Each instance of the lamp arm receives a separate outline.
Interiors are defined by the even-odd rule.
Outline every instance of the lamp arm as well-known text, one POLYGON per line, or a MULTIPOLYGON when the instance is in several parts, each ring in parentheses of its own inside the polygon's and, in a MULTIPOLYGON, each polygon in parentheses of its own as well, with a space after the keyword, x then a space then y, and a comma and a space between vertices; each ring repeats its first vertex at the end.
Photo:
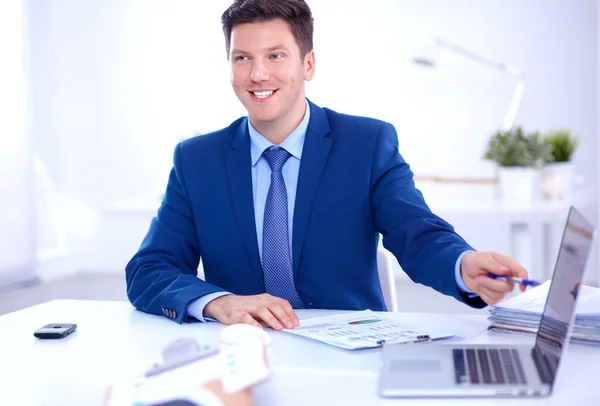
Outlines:
POLYGON ((444 41, 436 37, 436 44, 441 47, 487 66, 501 71, 517 78, 518 82, 510 102, 503 121, 502 128, 504 130, 511 130, 515 120, 519 105, 523 95, 525 86, 524 79, 520 71, 513 66, 486 58, 482 56, 455 44, 444 41))
POLYGON ((447 42, 437 38, 436 43, 439 47, 444 48, 461 55, 467 58, 478 62, 485 65, 502 71, 508 74, 516 77, 522 80, 522 75, 518 69, 511 65, 495 61, 487 58, 480 55, 455 44, 447 42))
POLYGON ((510 102, 503 121, 502 130, 508 131, 512 129, 523 93, 525 84, 523 79, 519 78, 518 82, 510 102))

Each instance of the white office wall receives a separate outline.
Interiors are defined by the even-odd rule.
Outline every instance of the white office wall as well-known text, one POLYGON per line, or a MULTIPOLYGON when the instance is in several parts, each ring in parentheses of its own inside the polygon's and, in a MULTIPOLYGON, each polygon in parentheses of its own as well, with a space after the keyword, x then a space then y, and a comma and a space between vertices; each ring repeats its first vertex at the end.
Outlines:
MULTIPOLYGON (((492 166, 480 159, 487 136, 499 126, 515 85, 515 79, 442 50, 438 68, 430 71, 411 64, 410 58, 432 50, 431 42, 436 36, 521 69, 526 77, 526 89, 516 121, 531 130, 570 126, 583 140, 575 159, 576 169, 595 190, 598 177, 597 157, 597 22, 595 1, 443 0, 402 1, 392 0, 309 0, 315 16, 315 47, 317 55, 317 75, 308 87, 308 97, 318 104, 344 112, 374 116, 391 122, 398 128, 401 151, 419 175, 493 176, 492 166)), ((58 189, 86 203, 100 215, 114 202, 136 198, 150 203, 156 200, 164 188, 174 145, 183 137, 224 127, 244 112, 230 88, 219 18, 229 1, 106 0, 99 2, 71 0, 29 0, 33 69, 35 142, 58 189)), ((72 239, 74 268, 111 266, 122 270, 123 256, 111 262, 99 247, 106 246, 106 236, 103 241, 92 240, 82 243, 72 239)), ((120 234, 143 235, 145 227, 137 226, 120 234)), ((109 233, 113 246, 118 245, 119 234, 109 233)), ((132 251, 130 240, 119 245, 132 251)), ((128 227, 126 218, 121 218, 123 227, 128 227)))
POLYGON ((24 17, 24 2, 20 1, 0 2, 0 287, 35 279, 35 227, 32 175, 32 162, 31 143, 27 130, 26 65, 24 17))
POLYGON ((432 52, 426 41, 437 36, 495 60, 511 64, 520 69, 526 77, 526 88, 516 122, 531 130, 565 126, 572 128, 584 138, 576 164, 577 170, 592 182, 596 177, 594 166, 595 124, 596 42, 596 1, 496 1, 456 0, 450 1, 341 0, 314 3, 317 31, 316 46, 321 52, 321 71, 312 89, 322 103, 347 111, 381 117, 395 124, 399 132, 401 147, 417 172, 467 176, 491 174, 491 168, 479 160, 488 136, 501 122, 516 83, 515 79, 447 51, 440 52, 438 69, 421 68, 407 62, 411 56, 432 52), (328 35, 321 35, 328 21, 336 21, 328 35))

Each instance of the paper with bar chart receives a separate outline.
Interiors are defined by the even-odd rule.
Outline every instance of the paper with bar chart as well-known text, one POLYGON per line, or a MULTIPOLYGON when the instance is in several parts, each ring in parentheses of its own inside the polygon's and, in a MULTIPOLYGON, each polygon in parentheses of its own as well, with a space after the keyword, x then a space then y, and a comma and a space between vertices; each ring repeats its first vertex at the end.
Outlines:
POLYGON ((384 344, 399 344, 420 342, 452 337, 454 334, 427 327, 419 326, 388 318, 369 310, 301 320, 300 326, 293 329, 283 329, 284 332, 304 337, 337 347, 351 350, 380 347, 384 344))

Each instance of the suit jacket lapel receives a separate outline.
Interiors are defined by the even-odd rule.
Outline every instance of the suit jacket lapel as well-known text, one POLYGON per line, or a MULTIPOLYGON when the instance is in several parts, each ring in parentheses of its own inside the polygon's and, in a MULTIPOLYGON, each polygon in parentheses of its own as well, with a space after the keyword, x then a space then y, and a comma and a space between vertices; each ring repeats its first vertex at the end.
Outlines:
POLYGON ((304 142, 298 180, 294 213, 292 241, 292 253, 294 277, 296 277, 308 221, 314 196, 333 143, 332 139, 326 136, 331 132, 326 114, 323 110, 309 101, 311 115, 304 142))
POLYGON ((247 118, 241 121, 233 140, 232 147, 227 153, 226 157, 227 177, 230 192, 241 235, 253 269, 261 285, 264 290, 264 280, 261 267, 257 240, 252 185, 250 142, 247 126, 247 118))

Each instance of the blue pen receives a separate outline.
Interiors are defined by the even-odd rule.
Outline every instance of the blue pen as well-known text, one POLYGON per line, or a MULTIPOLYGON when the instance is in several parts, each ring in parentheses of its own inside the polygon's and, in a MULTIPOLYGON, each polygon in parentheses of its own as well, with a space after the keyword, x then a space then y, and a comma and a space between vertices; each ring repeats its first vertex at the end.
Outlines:
POLYGON ((536 286, 540 285, 540 282, 534 281, 535 280, 524 279, 516 277, 508 277, 492 273, 488 273, 488 275, 487 276, 493 279, 505 281, 505 282, 510 282, 527 286, 536 286))

